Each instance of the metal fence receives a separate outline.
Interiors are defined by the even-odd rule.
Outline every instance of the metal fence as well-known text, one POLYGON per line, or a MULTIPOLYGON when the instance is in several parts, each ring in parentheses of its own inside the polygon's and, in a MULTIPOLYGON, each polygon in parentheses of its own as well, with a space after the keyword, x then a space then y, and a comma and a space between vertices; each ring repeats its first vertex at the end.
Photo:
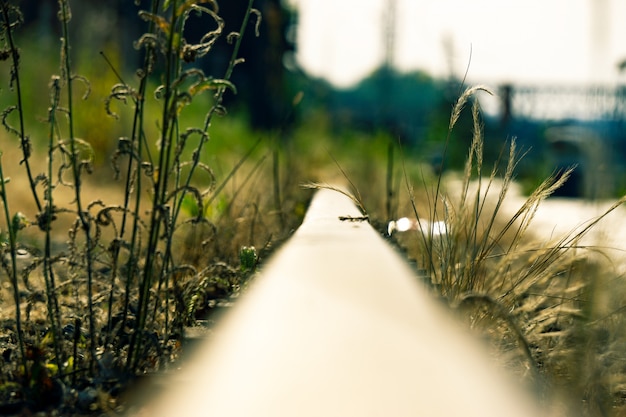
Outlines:
POLYGON ((624 120, 626 113, 626 87, 618 86, 589 86, 529 85, 515 85, 502 88, 505 106, 509 106, 512 117, 543 120, 564 120, 568 119, 589 121, 610 120, 624 120))

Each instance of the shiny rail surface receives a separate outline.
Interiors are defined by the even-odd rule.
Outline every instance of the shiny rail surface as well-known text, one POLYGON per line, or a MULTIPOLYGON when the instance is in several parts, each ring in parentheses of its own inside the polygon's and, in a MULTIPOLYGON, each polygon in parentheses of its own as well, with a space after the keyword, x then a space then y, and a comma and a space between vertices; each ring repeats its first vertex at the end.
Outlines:
POLYGON ((444 308, 431 298, 409 266, 365 220, 357 219, 362 215, 347 197, 334 191, 321 190, 316 193, 302 225, 288 242, 274 255, 248 290, 217 326, 216 334, 185 362, 169 388, 155 398, 149 398, 139 415, 164 416, 272 416, 419 416, 510 417, 543 415, 532 398, 507 376, 496 370, 481 345, 453 322, 444 308))

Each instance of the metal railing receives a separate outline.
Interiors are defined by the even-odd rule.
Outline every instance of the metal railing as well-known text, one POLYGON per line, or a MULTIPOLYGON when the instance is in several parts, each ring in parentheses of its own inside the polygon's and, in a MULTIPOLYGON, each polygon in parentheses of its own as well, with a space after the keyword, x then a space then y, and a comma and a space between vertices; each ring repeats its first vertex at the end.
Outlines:
POLYGON ((149 398, 140 415, 169 416, 419 416, 509 417, 542 415, 533 398, 493 365, 481 344, 470 336, 450 318, 444 307, 433 300, 407 264, 363 218, 349 198, 331 190, 319 190, 314 198, 302 225, 290 240, 274 255, 251 286, 218 326, 212 339, 199 347, 165 391, 156 398, 149 398))
POLYGON ((514 117, 548 120, 568 120, 623 121, 626 117, 626 89, 622 86, 601 86, 533 85, 513 85, 508 87, 511 101, 510 106, 514 117))

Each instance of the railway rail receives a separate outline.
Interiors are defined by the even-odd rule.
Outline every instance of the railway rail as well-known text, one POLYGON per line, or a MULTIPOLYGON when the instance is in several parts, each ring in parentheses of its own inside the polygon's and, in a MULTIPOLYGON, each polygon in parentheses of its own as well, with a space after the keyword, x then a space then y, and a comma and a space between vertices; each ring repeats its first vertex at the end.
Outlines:
POLYGON ((210 340, 202 343, 163 392, 146 400, 140 415, 169 416, 416 416, 513 417, 545 415, 532 395, 516 384, 512 377, 495 368, 482 345, 454 321, 444 307, 432 297, 407 263, 370 225, 349 198, 335 191, 321 190, 316 193, 302 225, 291 238, 269 261, 236 305, 225 314, 210 340))

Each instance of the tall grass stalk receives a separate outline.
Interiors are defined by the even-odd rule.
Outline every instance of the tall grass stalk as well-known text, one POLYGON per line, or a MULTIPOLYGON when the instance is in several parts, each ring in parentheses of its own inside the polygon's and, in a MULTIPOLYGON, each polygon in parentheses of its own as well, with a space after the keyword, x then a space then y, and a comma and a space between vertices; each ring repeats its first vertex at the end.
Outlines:
POLYGON ((395 208, 394 201, 395 192, 394 185, 394 149, 395 147, 393 142, 389 141, 387 149, 387 156, 386 179, 386 196, 385 203, 386 219, 392 219, 396 218, 395 208))
MULTIPOLYGON (((419 213, 413 189, 407 182, 411 204, 418 222, 427 217, 433 220, 428 226, 419 224, 418 230, 426 228, 425 233, 419 233, 425 252, 425 264, 429 273, 433 274, 447 297, 454 299, 466 293, 485 290, 485 274, 489 273, 484 265, 501 249, 506 253, 514 253, 523 241, 539 203, 562 185, 568 178, 573 168, 547 179, 534 191, 522 207, 501 227, 497 223, 505 198, 514 179, 515 168, 523 155, 518 152, 515 139, 511 140, 507 154, 502 153, 486 177, 483 168, 483 136, 478 101, 474 101, 472 107, 474 130, 457 197, 451 197, 442 192, 442 175, 438 176, 433 193, 429 195, 431 213, 419 213), (448 232, 442 239, 434 232, 434 220, 441 220, 447 224, 448 232), (498 193, 492 207, 487 205, 492 192, 498 193), (504 161, 504 171, 500 173, 500 167, 504 161), (506 243, 504 238, 513 235, 506 243)), ((449 125, 449 132, 453 129, 464 107, 478 91, 490 92, 485 86, 470 87, 461 95, 453 108, 449 125)))
MULTIPOLYGON (((90 350, 89 369, 93 371, 96 359, 96 339, 95 318, 93 302, 94 291, 93 286, 93 259, 92 252, 94 248, 94 244, 92 236, 91 221, 87 212, 84 207, 82 192, 82 169, 88 169, 89 161, 81 160, 76 138, 74 133, 73 88, 74 81, 78 79, 73 73, 71 62, 69 28, 69 23, 71 16, 69 1, 61 0, 59 4, 60 8, 59 17, 62 29, 61 66, 61 82, 65 85, 67 105, 67 123, 71 170, 73 175, 73 187, 75 198, 76 210, 81 229, 85 238, 85 264, 87 284, 87 302, 89 326, 89 342, 90 350)), ((84 97, 86 100, 88 92, 84 97)))
MULTIPOLYGON (((178 268, 168 273, 172 260, 172 246, 175 229, 185 195, 190 194, 195 198, 201 214, 203 205, 202 198, 204 194, 190 185, 194 173, 198 167, 204 167, 198 162, 204 145, 209 140, 208 131, 213 115, 223 112, 222 102, 225 89, 234 87, 228 80, 239 61, 238 53, 249 16, 255 12, 250 1, 234 46, 231 59, 223 79, 217 80, 206 78, 202 72, 194 69, 183 70, 180 57, 187 53, 200 55, 208 51, 223 28, 223 23, 217 14, 217 7, 212 1, 213 10, 186 2, 174 1, 169 4, 171 14, 167 23, 152 14, 144 14, 144 18, 159 24, 160 47, 164 52, 164 83, 157 90, 161 96, 162 108, 159 154, 154 169, 153 199, 148 228, 147 249, 139 293, 137 327, 131 338, 128 367, 131 371, 136 371, 143 346, 142 331, 146 326, 150 302, 149 292, 154 282, 158 282, 158 290, 170 286, 170 278, 175 278, 178 268), (180 132, 178 118, 181 110, 197 94, 210 89, 216 90, 214 104, 207 113, 203 129, 189 129, 185 132, 180 132), (191 12, 200 12, 208 15, 216 21, 217 28, 203 37, 202 42, 195 50, 180 41, 187 18, 191 12), (201 141, 194 151, 188 174, 184 177, 181 169, 188 164, 181 163, 180 157, 187 141, 191 135, 198 135, 201 141), (163 229, 166 237, 162 253, 159 249, 163 229), (187 90, 183 90, 184 82, 197 79, 187 90), (174 184, 169 183, 171 175, 174 184)), ((157 300, 153 300, 153 321, 157 310, 157 300)), ((149 68, 143 68, 147 73, 149 68)))
MULTIPOLYGON (((60 312, 57 294, 55 290, 56 286, 55 273, 53 267, 53 262, 52 249, 53 239, 51 231, 53 221, 56 217, 54 200, 53 185, 50 180, 45 186, 45 194, 44 196, 46 204, 44 210, 40 212, 38 219, 39 228, 44 231, 45 236, 43 264, 43 273, 46 290, 46 297, 48 304, 48 315, 52 334, 56 335, 54 344, 55 356, 57 358, 57 366, 59 366, 62 357, 60 344, 58 341, 59 331, 61 324, 60 312)), ((47 177, 49 179, 53 178, 53 167, 55 144, 55 130, 57 126, 56 115, 59 108, 61 88, 59 77, 53 77, 50 84, 50 104, 48 117, 49 131, 47 177)))
MULTIPOLYGON (((490 172, 486 172, 483 159, 483 135, 478 102, 475 98, 472 109, 473 133, 464 170, 459 181, 446 181, 440 174, 431 191, 427 186, 425 193, 430 208, 425 211, 418 210, 418 201, 404 168, 404 178, 412 209, 417 220, 415 257, 434 288, 495 346, 499 355, 525 379, 543 387, 564 388, 567 396, 581 402, 586 415, 617 415, 607 411, 611 408, 623 410, 623 405, 616 399, 626 380, 610 350, 623 344, 623 333, 608 336, 607 329, 625 321, 615 313, 623 309, 622 289, 606 288, 604 284, 616 261, 599 248, 582 244, 582 239, 604 219, 626 202, 626 195, 608 207, 599 215, 562 236, 546 242, 536 241, 531 225, 540 204, 568 180, 574 167, 553 174, 540 184, 511 215, 510 204, 505 204, 514 183, 516 166, 524 154, 518 150, 514 137, 500 155, 490 172), (445 233, 435 233, 433 223, 443 221, 446 225, 445 233), (603 362, 596 361, 594 352, 602 352, 603 362), (607 313, 608 306, 612 306, 613 312, 607 313)), ((448 129, 453 129, 463 108, 482 87, 472 87, 463 93, 453 108, 448 129)))

